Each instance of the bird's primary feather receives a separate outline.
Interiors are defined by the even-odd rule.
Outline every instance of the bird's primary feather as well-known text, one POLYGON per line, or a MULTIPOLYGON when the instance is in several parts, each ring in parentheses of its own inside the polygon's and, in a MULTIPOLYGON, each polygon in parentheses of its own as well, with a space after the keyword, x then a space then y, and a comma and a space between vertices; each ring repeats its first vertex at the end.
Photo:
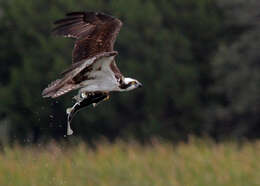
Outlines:
POLYGON ((122 22, 118 19, 111 16, 103 13, 93 12, 74 12, 67 14, 66 18, 56 21, 55 24, 56 26, 53 31, 54 34, 66 37, 70 37, 76 39, 73 51, 73 64, 82 60, 90 58, 99 54, 103 52, 109 52, 113 51, 114 43, 117 36, 122 26, 122 22))

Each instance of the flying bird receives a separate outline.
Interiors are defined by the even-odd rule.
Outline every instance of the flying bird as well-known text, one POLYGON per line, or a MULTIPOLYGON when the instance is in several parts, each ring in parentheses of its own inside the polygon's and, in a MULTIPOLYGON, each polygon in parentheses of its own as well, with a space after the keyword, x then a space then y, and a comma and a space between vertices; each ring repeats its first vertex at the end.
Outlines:
POLYGON ((102 101, 109 99, 110 92, 117 91, 123 92, 124 91, 129 91, 142 86, 142 85, 138 80, 128 77, 124 77, 117 66, 114 58, 118 55, 118 51, 114 51, 114 44, 117 36, 122 26, 122 22, 117 18, 111 16, 104 13, 96 12, 73 12, 66 14, 65 18, 55 22, 56 27, 52 31, 54 35, 66 37, 75 39, 73 52, 72 53, 72 65, 66 70, 61 73, 62 77, 54 81, 45 88, 42 93, 42 97, 47 97, 56 98, 73 90, 79 89, 78 94, 73 97, 76 101, 73 107, 67 109, 68 121, 67 134, 71 135, 73 132, 70 127, 70 123, 73 116, 81 109, 91 104, 94 106, 102 101))

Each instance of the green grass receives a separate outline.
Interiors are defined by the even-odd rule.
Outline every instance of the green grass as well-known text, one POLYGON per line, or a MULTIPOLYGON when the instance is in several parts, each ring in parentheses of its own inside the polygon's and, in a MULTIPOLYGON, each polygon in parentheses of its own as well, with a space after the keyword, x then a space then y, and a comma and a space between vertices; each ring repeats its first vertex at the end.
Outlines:
POLYGON ((250 143, 245 143, 240 146, 233 143, 225 143, 217 145, 213 143, 195 140, 193 140, 187 144, 172 145, 165 143, 155 142, 150 146, 142 146, 135 143, 128 143, 118 142, 114 144, 100 143, 95 151, 82 143, 74 147, 66 148, 52 143, 45 147, 36 147, 24 148, 17 146, 13 148, 5 148, 4 153, 0 154, 0 185, 7 186, 94 186, 165 186, 169 185, 180 186, 213 186, 217 185, 226 186, 247 186, 260 185, 260 142, 250 143))

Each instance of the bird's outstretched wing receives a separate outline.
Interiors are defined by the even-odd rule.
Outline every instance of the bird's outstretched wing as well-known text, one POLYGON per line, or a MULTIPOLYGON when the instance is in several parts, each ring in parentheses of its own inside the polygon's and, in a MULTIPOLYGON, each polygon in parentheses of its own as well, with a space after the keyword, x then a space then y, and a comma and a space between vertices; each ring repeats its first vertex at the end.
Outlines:
POLYGON ((113 52, 114 43, 122 25, 122 22, 118 19, 111 16, 103 13, 93 12, 73 12, 67 14, 66 18, 59 20, 54 23, 56 26, 53 30, 53 34, 68 37, 76 39, 73 51, 72 58, 73 58, 72 62, 75 63, 80 61, 84 59, 88 59, 93 57, 103 52, 113 52))
MULTIPOLYGON (((67 69, 63 74, 63 78, 56 80, 50 84, 49 85, 48 87, 43 90, 42 95, 44 97, 50 97, 55 98, 76 89, 81 88, 81 82, 86 81, 93 78, 94 77, 88 77, 88 73, 89 73, 93 70, 93 66, 96 62, 101 61, 104 63, 100 63, 101 67, 105 63, 112 63, 114 64, 112 66, 116 65, 113 63, 114 58, 117 54, 117 52, 106 52, 96 55, 96 56, 89 59, 85 60, 82 61, 72 65, 72 68, 67 69), (107 58, 107 60, 102 60, 103 58, 107 58)), ((117 75, 115 72, 115 76, 117 75)))

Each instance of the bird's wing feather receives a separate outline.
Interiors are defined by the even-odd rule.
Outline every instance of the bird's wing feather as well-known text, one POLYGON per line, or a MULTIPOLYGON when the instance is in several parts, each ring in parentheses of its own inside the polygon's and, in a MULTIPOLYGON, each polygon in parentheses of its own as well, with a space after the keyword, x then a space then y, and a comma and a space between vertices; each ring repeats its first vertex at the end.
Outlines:
POLYGON ((73 52, 73 63, 81 61, 85 59, 91 58, 103 52, 109 52, 113 51, 113 48, 116 37, 118 34, 123 23, 118 19, 111 16, 103 13, 91 12, 73 12, 68 14, 67 14, 66 18, 59 20, 54 23, 56 26, 52 32, 56 35, 61 35, 61 36, 74 38, 76 39, 73 52))
POLYGON ((44 97, 52 97, 52 98, 60 96, 70 91, 75 89, 80 88, 80 83, 88 78, 84 76, 86 73, 91 72, 93 68, 91 66, 97 62, 100 61, 101 58, 106 57, 116 56, 118 52, 103 52, 90 59, 80 61, 78 64, 73 67, 68 69, 63 75, 64 75, 64 77, 55 81, 48 86, 48 87, 43 90, 42 95, 44 97))

